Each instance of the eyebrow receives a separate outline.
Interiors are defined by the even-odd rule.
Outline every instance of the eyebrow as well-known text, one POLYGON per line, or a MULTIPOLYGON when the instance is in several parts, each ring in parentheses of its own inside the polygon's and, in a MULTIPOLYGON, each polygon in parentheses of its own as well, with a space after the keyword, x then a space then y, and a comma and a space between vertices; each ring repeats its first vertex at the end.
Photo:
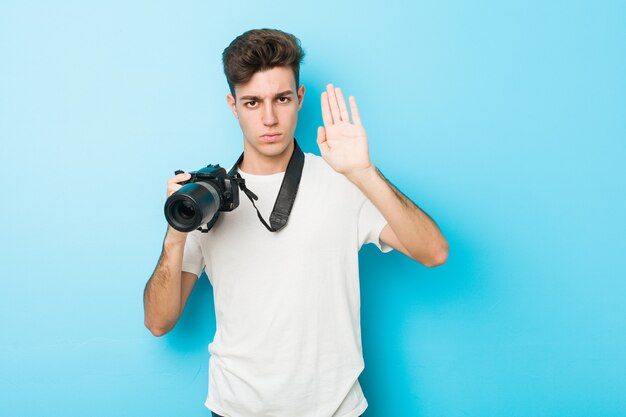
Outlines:
MULTIPOLYGON (((292 90, 285 90, 285 91, 278 93, 273 97, 275 98, 288 95, 292 95, 294 94, 292 90)), ((260 97, 259 96, 255 96, 247 95, 249 96, 244 96, 240 97, 240 100, 252 100, 259 101, 260 97)))

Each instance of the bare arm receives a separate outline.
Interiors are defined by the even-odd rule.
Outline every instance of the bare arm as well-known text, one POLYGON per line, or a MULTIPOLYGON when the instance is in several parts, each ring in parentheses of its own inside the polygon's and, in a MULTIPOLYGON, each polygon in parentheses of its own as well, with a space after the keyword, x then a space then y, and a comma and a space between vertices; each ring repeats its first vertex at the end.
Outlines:
MULTIPOLYGON (((145 288, 143 297, 144 307, 144 322, 147 328, 156 336, 162 336, 173 328, 180 316, 197 279, 197 275, 187 272, 182 272, 182 262, 187 233, 180 232, 169 226, 163 245, 162 252, 156 267, 145 288)), ((167 197, 182 187, 179 182, 189 179, 189 174, 179 174, 168 181, 167 197)))
POLYGON ((368 198, 378 209, 388 222, 381 232, 380 240, 397 250, 428 267, 439 266, 447 261, 448 243, 434 221, 423 211, 390 183, 384 177, 375 167, 370 167, 347 176, 368 198))
POLYGON ((182 234, 170 229, 165 239, 162 252, 156 267, 144 290, 144 322, 147 328, 156 336, 162 336, 172 329, 181 315, 187 300, 197 280, 197 275, 187 272, 182 272, 182 261, 185 239, 179 239, 172 238, 172 232, 182 234))

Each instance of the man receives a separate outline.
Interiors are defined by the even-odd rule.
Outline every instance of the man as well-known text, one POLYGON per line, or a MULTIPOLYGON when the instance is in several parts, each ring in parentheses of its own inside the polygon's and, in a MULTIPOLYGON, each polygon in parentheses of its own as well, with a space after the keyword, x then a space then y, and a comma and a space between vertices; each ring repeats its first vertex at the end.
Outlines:
MULTIPOLYGON (((364 367, 361 347, 358 251, 364 243, 374 243, 383 251, 394 249, 429 267, 446 262, 448 245, 435 223, 382 176, 369 159, 367 134, 362 124, 354 97, 349 97, 350 114, 341 89, 329 84, 321 96, 323 127, 318 127, 317 140, 322 157, 302 153, 294 140, 298 113, 304 101, 305 87, 299 84, 299 66, 304 54, 296 37, 283 31, 263 29, 249 31, 236 38, 223 53, 224 70, 231 90, 226 99, 243 132, 243 159, 234 168, 245 181, 245 187, 259 198, 253 204, 253 195, 241 191, 239 208, 221 214, 209 232, 182 233, 169 226, 164 242, 162 254, 144 293, 145 324, 155 336, 161 336, 173 328, 199 275, 205 270, 213 286, 217 327, 214 339, 209 346, 209 391, 205 405, 216 415, 232 417, 358 417, 368 407, 357 378, 364 367), (284 224, 267 224, 277 200, 292 203, 284 224), (300 184, 291 199, 282 200, 285 177, 296 176, 300 184), (298 158, 304 161, 299 175, 291 174, 298 158)), ((173 194, 190 175, 179 174, 168 180, 167 195, 173 194)))

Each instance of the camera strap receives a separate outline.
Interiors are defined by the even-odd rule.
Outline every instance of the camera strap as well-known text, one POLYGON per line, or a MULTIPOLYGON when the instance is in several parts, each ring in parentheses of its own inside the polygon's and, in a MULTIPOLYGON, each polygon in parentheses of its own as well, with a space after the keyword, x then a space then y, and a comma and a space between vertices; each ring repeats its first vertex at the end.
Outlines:
POLYGON ((229 176, 242 180, 238 182, 239 187, 250 200, 257 212, 258 217, 264 226, 271 232, 276 232, 280 230, 287 224, 297 193, 303 169, 305 156, 294 137, 294 149, 285 172, 277 198, 270 216, 270 220, 269 225, 262 216, 254 202, 259 199, 252 191, 247 188, 241 176, 237 171, 237 169, 243 160, 245 154, 242 154, 229 173, 229 176))

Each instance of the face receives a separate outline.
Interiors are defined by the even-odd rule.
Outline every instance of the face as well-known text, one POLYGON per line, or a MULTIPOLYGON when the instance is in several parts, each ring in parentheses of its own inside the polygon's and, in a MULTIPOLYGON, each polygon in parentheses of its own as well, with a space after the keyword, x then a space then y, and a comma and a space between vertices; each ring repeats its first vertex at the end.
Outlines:
POLYGON ((236 98, 229 94, 227 100, 235 116, 238 120, 244 136, 244 150, 246 160, 255 159, 274 160, 281 159, 291 148, 297 123, 298 112, 302 106, 305 90, 303 84, 296 90, 294 75, 291 67, 276 67, 269 70, 255 73, 248 83, 235 86, 235 94, 236 98))

